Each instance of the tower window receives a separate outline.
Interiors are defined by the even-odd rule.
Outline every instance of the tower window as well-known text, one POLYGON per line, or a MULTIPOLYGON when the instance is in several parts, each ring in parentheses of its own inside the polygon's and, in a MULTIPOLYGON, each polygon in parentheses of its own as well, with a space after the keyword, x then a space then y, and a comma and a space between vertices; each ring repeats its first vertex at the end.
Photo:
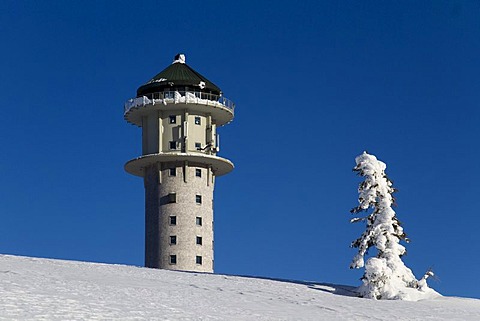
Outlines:
POLYGON ((169 171, 169 176, 176 176, 176 168, 170 168, 169 171))
POLYGON ((177 259, 176 255, 170 255, 170 264, 175 264, 177 263, 177 259))
POLYGON ((202 226, 202 217, 196 217, 196 225, 201 226, 202 226))
POLYGON ((196 256, 196 264, 202 265, 202 256, 196 256))
POLYGON ((201 204, 202 202, 202 196, 200 195, 196 195, 196 202, 197 204, 201 204))
POLYGON ((176 217, 177 216, 170 216, 170 225, 176 225, 177 222, 176 217))
POLYGON ((170 236, 170 244, 174 245, 177 244, 177 237, 175 236, 170 236))
POLYGON ((202 237, 198 236, 196 238, 196 244, 198 245, 202 245, 202 237))
POLYGON ((194 121, 196 125, 200 125, 201 123, 201 118, 199 116, 195 116, 195 121, 194 121))
POLYGON ((199 168, 195 169, 195 176, 197 177, 201 177, 202 176, 202 172, 201 169, 197 169, 199 168))
POLYGON ((202 143, 196 142, 195 145, 196 150, 201 150, 202 149, 201 144, 202 143))
POLYGON ((169 123, 171 124, 175 124, 176 122, 176 115, 170 115, 169 118, 169 123))
POLYGON ((171 141, 170 140, 169 145, 170 150, 175 150, 177 149, 177 145, 176 141, 171 141))
POLYGON ((169 203, 176 203, 176 193, 169 193, 168 195, 168 199, 169 203))

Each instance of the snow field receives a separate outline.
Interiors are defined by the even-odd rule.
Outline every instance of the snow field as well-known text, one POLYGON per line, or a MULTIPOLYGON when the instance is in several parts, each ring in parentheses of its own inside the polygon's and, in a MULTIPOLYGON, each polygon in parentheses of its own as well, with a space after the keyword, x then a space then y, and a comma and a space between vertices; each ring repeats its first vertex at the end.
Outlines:
POLYGON ((378 301, 347 296, 352 288, 347 286, 332 285, 309 282, 264 279, 260 278, 181 272, 126 266, 0 255, 0 320, 196 320, 476 320, 480 320, 480 300, 443 297, 437 299, 414 302, 400 301, 378 301))

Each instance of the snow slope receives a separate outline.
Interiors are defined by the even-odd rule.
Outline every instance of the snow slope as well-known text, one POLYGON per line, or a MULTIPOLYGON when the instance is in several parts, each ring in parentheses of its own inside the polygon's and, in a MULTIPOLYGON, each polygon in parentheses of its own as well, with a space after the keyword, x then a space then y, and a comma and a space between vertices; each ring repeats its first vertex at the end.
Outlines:
POLYGON ((247 277, 180 272, 125 266, 0 255, 0 320, 109 320, 113 319, 136 320, 348 320, 480 320, 480 300, 474 299, 447 297, 416 302, 396 301, 376 301, 348 296, 350 287, 315 283, 247 277))

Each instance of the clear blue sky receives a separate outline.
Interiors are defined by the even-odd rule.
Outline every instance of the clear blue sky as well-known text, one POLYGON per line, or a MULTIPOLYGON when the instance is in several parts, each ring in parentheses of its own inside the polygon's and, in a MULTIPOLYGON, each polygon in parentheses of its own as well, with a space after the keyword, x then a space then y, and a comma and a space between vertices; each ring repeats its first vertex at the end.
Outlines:
POLYGON ((348 244, 363 232, 363 226, 350 224, 349 210, 356 205, 358 179, 351 170, 356 156, 365 149, 387 163, 387 172, 398 190, 396 212, 412 242, 407 247, 406 263, 418 277, 431 266, 440 279, 430 285, 445 295, 480 297, 480 254, 478 241, 480 221, 479 157, 480 125, 480 1, 179 1, 8 1, 0 1, 0 83, 2 122, 0 129, 0 253, 136 265, 143 265, 144 202, 142 180, 124 173, 123 163, 141 154, 141 131, 123 120, 123 101, 134 96, 137 88, 171 63, 174 54, 184 51, 188 64, 221 87, 226 96, 237 103, 235 122, 221 129, 223 155, 236 164, 234 172, 217 180, 215 206, 216 272, 357 285, 362 272, 347 268, 355 252, 348 244))

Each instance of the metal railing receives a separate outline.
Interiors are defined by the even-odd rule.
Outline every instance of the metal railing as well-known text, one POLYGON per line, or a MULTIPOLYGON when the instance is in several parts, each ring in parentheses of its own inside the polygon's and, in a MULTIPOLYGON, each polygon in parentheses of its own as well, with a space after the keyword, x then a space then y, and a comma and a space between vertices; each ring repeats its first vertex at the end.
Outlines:
POLYGON ((132 108, 153 104, 170 104, 185 103, 206 105, 221 106, 229 109, 233 112, 236 105, 230 100, 222 96, 214 94, 195 91, 165 91, 161 92, 157 92, 149 94, 145 96, 129 99, 124 105, 124 115, 132 108))

